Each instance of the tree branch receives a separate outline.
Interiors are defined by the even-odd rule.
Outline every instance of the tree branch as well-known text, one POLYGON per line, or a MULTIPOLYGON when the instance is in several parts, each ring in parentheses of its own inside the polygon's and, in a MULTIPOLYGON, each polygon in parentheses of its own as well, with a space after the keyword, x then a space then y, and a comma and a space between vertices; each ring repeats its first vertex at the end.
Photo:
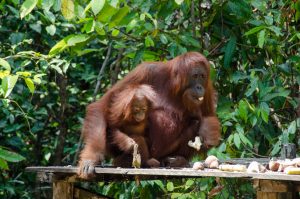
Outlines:
POLYGON ((106 66, 109 59, 111 53, 112 43, 110 43, 108 47, 107 55, 106 56, 104 61, 103 62, 98 74, 97 79, 96 87, 95 87, 93 95, 93 101, 95 101, 96 100, 96 96, 99 91, 100 85, 104 70, 106 66))

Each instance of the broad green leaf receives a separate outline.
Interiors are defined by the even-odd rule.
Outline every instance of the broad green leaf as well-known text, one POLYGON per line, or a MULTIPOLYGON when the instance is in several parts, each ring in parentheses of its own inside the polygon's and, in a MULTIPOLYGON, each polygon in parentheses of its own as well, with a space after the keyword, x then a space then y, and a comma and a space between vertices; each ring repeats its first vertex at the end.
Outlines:
POLYGON ((70 35, 66 37, 60 41, 55 45, 53 46, 49 52, 49 56, 50 54, 51 56, 57 54, 61 52, 66 48, 68 47, 68 46, 67 42, 69 38, 73 37, 75 35, 70 35))
POLYGON ((145 39, 145 46, 148 47, 153 47, 154 46, 154 42, 150 36, 147 36, 145 39))
POLYGON ((261 30, 258 34, 258 45, 260 48, 264 48, 263 47, 265 40, 265 30, 261 30))
POLYGON ((261 116, 264 122, 265 121, 267 123, 268 123, 269 113, 270 113, 270 109, 267 103, 263 102, 260 104, 260 110, 261 116))
POLYGON ((243 35, 248 36, 257 32, 261 31, 261 30, 266 28, 266 26, 259 26, 254 28, 253 28, 245 33, 245 34, 243 35))
POLYGON ((274 98, 278 97, 282 97, 286 98, 290 93, 290 90, 286 90, 276 93, 267 94, 267 95, 263 97, 262 101, 269 101, 273 99, 274 98))
POLYGON ((281 140, 277 141, 277 142, 274 146, 271 152, 270 156, 274 157, 274 156, 278 154, 281 148, 281 143, 282 145, 281 140))
POLYGON ((120 32, 118 29, 114 29, 112 32, 112 36, 114 36, 114 37, 119 35, 119 31, 120 32))
POLYGON ((26 71, 22 72, 16 72, 17 75, 20 75, 24 77, 30 77, 31 75, 31 73, 26 71))
POLYGON ((79 34, 81 35, 74 35, 67 40, 67 45, 70 46, 74 46, 78 43, 84 42, 88 40, 90 37, 88 35, 84 34, 79 34))
POLYGON ((238 133, 240 138, 242 142, 252 148, 253 146, 249 139, 244 135, 245 134, 240 132, 238 133))
POLYGON ((58 72, 58 73, 62 75, 63 73, 62 69, 57 65, 54 64, 49 66, 58 72))
POLYGON ((167 185, 167 189, 170 193, 171 192, 175 189, 174 188, 173 182, 168 182, 167 185))
POLYGON ((7 162, 8 161, 3 160, 5 159, 0 158, 0 170, 3 169, 4 170, 8 170, 9 168, 7 162))
POLYGON ((185 1, 183 0, 175 0, 175 2, 179 5, 180 5, 185 1))
POLYGON ((52 24, 48 26, 47 25, 46 30, 49 34, 50 35, 52 36, 55 35, 56 31, 56 26, 52 24))
POLYGON ((26 159, 22 156, 14 152, 9 151, 2 148, 0 148, 0 158, 1 158, 9 162, 19 162, 23 160, 24 160, 26 159))
POLYGON ((36 84, 40 84, 41 82, 40 76, 41 77, 47 75, 45 74, 38 74, 34 76, 33 79, 33 80, 36 84))
POLYGON ((234 133, 234 142, 235 146, 239 149, 240 147, 241 141, 238 133, 234 133))
POLYGON ((25 78, 25 82, 27 86, 31 93, 34 93, 35 87, 33 81, 29 78, 25 78))
POLYGON ((239 112, 239 116, 245 121, 247 121, 248 115, 248 109, 247 111, 248 104, 243 100, 242 99, 239 103, 239 110, 238 108, 239 112))
POLYGON ((42 3, 42 8, 45 10, 49 10, 54 4, 55 0, 43 0, 42 3))
POLYGON ((194 183, 195 181, 191 179, 188 179, 185 184, 185 190, 189 189, 194 183))
POLYGON ((95 28, 96 22, 95 24, 95 20, 92 19, 94 18, 90 18, 84 25, 83 30, 82 28, 82 32, 85 31, 87 33, 93 32, 95 28))
POLYGON ((5 60, 1 58, 0 59, 0 66, 3 66, 6 70, 10 72, 11 71, 11 67, 9 63, 5 60))
POLYGON ((101 11, 104 6, 105 2, 105 0, 92 0, 91 3, 91 7, 94 14, 95 15, 96 15, 101 11))
POLYGON ((245 94, 248 98, 251 94, 252 96, 252 94, 258 87, 258 78, 256 77, 252 79, 251 78, 250 89, 249 87, 245 94))
POLYGON ((99 13, 97 17, 97 20, 103 23, 107 23, 110 22, 111 19, 113 15, 115 15, 118 11, 118 9, 112 6, 107 2, 106 2, 103 8, 99 13))
POLYGON ((137 20, 135 19, 134 19, 127 25, 126 30, 127 34, 129 32, 134 28, 135 28, 136 24, 137 24, 137 20))
POLYGON ((167 38, 164 34, 160 34, 160 40, 163 44, 167 44, 168 43, 168 39, 167 38))
POLYGON ((18 75, 11 75, 4 77, 2 80, 2 88, 4 92, 4 98, 8 97, 12 91, 18 79, 18 75))
POLYGON ((22 19, 27 15, 34 9, 38 2, 38 0, 25 0, 21 6, 20 11, 20 18, 22 19))
POLYGON ((235 51, 236 45, 236 38, 233 34, 230 38, 229 42, 227 44, 225 49, 224 62, 224 67, 227 68, 229 67, 232 60, 233 55, 235 51))
POLYGON ((109 28, 111 28, 119 24, 122 20, 128 13, 130 11, 130 7, 126 6, 125 6, 120 9, 119 10, 111 19, 111 22, 109 24, 109 28))
POLYGON ((75 13, 74 4, 73 0, 62 0, 61 6, 61 10, 63 15, 65 19, 70 20, 74 18, 75 17, 75 13))

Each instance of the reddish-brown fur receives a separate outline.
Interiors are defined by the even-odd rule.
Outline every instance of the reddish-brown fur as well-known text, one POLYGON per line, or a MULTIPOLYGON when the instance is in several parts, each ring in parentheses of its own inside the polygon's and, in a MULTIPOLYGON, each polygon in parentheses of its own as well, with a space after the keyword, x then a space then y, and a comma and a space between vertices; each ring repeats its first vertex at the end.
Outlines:
MULTIPOLYGON (((188 84, 190 77, 189 72, 194 68, 205 68, 207 77, 209 74, 209 64, 206 58, 198 52, 189 52, 166 62, 162 62, 144 63, 138 66, 132 71, 122 80, 115 85, 98 101, 91 104, 87 107, 87 111, 83 126, 85 145, 80 157, 79 167, 79 173, 81 177, 89 177, 92 173, 94 165, 103 160, 104 156, 108 153, 107 132, 110 101, 115 93, 121 92, 126 86, 133 85, 146 84, 151 85, 157 94, 158 99, 156 104, 156 108, 149 112, 149 128, 148 132, 150 141, 150 152, 152 157, 161 160, 171 155, 179 155, 189 159, 195 152, 187 146, 187 142, 199 134, 205 137, 204 142, 204 146, 217 145, 220 139, 219 124, 218 120, 215 114, 214 101, 214 89, 208 76, 204 86, 205 92, 203 102, 199 105, 195 105, 189 102, 185 103, 184 91, 188 88, 188 84)), ((122 156, 115 158, 122 161, 122 156)))
MULTIPOLYGON (((134 144, 138 144, 138 148, 140 155, 141 153, 142 166, 159 166, 159 162, 153 159, 149 159, 150 155, 146 135, 146 130, 148 123, 148 114, 155 105, 157 98, 155 91, 148 85, 143 85, 139 85, 129 86, 123 90, 119 93, 117 93, 112 97, 112 101, 110 105, 108 120, 109 128, 111 133, 110 137, 111 143, 113 148, 118 147, 122 152, 126 153, 130 157, 132 157, 132 152, 134 144), (143 105, 145 110, 139 110, 139 113, 144 113, 144 118, 140 121, 136 121, 133 111, 134 106, 134 102, 141 104, 141 101, 147 103, 143 105)), ((113 163, 117 166, 127 167, 131 166, 131 158, 127 161, 119 161, 116 157, 113 163)))

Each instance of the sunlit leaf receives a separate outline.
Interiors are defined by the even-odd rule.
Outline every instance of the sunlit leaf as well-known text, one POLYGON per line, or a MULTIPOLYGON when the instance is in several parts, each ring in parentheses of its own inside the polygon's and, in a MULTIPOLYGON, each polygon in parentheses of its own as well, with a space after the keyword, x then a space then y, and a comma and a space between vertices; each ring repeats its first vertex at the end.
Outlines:
POLYGON ((239 150, 241 142, 240 137, 238 133, 235 133, 234 136, 234 143, 235 145, 239 150))
POLYGON ((63 15, 65 19, 70 20, 74 18, 75 16, 74 4, 73 0, 60 0, 62 1, 61 4, 61 10, 63 15))
POLYGON ((91 7, 94 14, 95 15, 96 15, 101 11, 104 6, 105 2, 105 0, 92 0, 91 3, 91 7))
POLYGON ((20 11, 20 17, 21 19, 25 17, 27 15, 34 9, 38 2, 38 0, 25 0, 21 6, 20 11))
POLYGON ((0 59, 0 66, 3 66, 7 71, 11 71, 11 67, 9 63, 5 60, 1 58, 0 59))
POLYGON ((170 193, 171 192, 175 189, 174 188, 173 182, 168 182, 167 185, 167 189, 170 193))
POLYGON ((183 0, 175 0, 175 2, 179 5, 183 3, 185 1, 183 0))
POLYGON ((49 35, 53 36, 55 34, 56 30, 56 26, 52 24, 48 26, 47 25, 46 30, 49 34, 49 35))
POLYGON ((17 75, 20 75, 24 77, 30 77, 31 75, 31 73, 26 71, 22 71, 24 72, 16 72, 17 75))
POLYGON ((33 81, 29 78, 25 78, 25 82, 27 86, 31 93, 34 93, 35 87, 33 81))
POLYGON ((4 92, 4 96, 5 98, 9 96, 13 89, 18 79, 18 75, 11 75, 4 77, 2 80, 2 88, 4 92))

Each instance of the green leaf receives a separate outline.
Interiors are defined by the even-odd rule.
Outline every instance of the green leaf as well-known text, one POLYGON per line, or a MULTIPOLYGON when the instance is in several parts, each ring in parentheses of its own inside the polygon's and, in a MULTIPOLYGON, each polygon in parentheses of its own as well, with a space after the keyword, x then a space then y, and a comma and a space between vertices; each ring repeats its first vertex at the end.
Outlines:
POLYGON ((127 33, 133 29, 135 26, 136 28, 137 21, 138 20, 134 19, 127 25, 126 30, 127 33))
POLYGON ((147 36, 145 39, 145 46, 148 47, 153 47, 154 46, 154 42, 150 36, 147 36))
POLYGON ((267 103, 263 102, 260 104, 260 110, 261 116, 264 122, 265 121, 267 123, 268 123, 269 113, 270 113, 270 109, 267 103))
POLYGON ((45 10, 49 10, 54 4, 55 0, 43 0, 42 3, 42 8, 45 10))
POLYGON ((263 30, 259 32, 258 35, 258 45, 260 48, 264 48, 263 47, 265 40, 265 30, 263 30))
POLYGON ((105 2, 105 0, 92 0, 91 3, 91 7, 94 14, 95 15, 96 15, 101 11, 104 6, 105 2))
POLYGON ((4 68, 10 72, 11 71, 11 67, 9 63, 5 60, 1 58, 0 59, 0 65, 4 67, 4 68))
POLYGON ((73 37, 75 35, 70 35, 66 37, 60 41, 55 45, 53 46, 49 52, 49 54, 50 56, 55 55, 61 52, 66 48, 68 47, 68 46, 67 42, 69 38, 73 37))
POLYGON ((195 182, 194 180, 188 179, 185 184, 185 190, 189 189, 195 182))
POLYGON ((289 135, 290 134, 295 134, 297 127, 297 125, 296 121, 292 121, 294 122, 291 122, 289 126, 287 131, 289 135))
POLYGON ((17 75, 20 75, 24 77, 30 77, 31 75, 31 73, 26 71, 22 71, 24 72, 16 72, 17 75))
POLYGON ((243 134, 245 133, 239 132, 238 133, 240 138, 242 142, 252 148, 253 148, 253 146, 249 139, 243 134))
POLYGON ((38 2, 38 0, 25 0, 21 6, 20 11, 20 18, 22 19, 27 15, 34 9, 38 2))
POLYGON ((278 97, 282 97, 286 98, 290 93, 292 91, 288 90, 285 90, 277 93, 267 94, 267 95, 263 97, 262 101, 269 101, 274 98, 278 97))
POLYGON ((118 11, 118 9, 112 6, 107 2, 106 2, 103 8, 99 13, 97 17, 97 20, 103 23, 107 23, 110 22, 111 19, 113 15, 115 15, 118 11))
POLYGON ((245 33, 245 34, 243 35, 248 36, 257 32, 261 31, 261 30, 266 28, 266 26, 259 26, 254 28, 253 28, 245 33))
POLYGON ((45 74, 38 74, 34 76, 33 79, 33 80, 36 84, 40 84, 41 82, 40 76, 41 77, 47 75, 45 74))
POLYGON ((234 133, 234 142, 235 146, 239 149, 240 147, 241 141, 238 133, 234 133))
POLYGON ((8 170, 9 168, 7 162, 8 161, 3 160, 5 159, 0 158, 0 170, 3 169, 4 170, 8 170))
POLYGON ((248 109, 247 111, 248 104, 243 100, 242 99, 239 103, 239 110, 238 108, 239 112, 239 116, 245 121, 247 121, 248 115, 248 109))
POLYGON ((167 44, 168 42, 168 41, 167 37, 163 34, 160 35, 160 40, 163 44, 167 44))
POLYGON ((25 82, 31 93, 34 93, 35 87, 33 81, 29 78, 25 78, 25 82))
POLYGON ((171 192, 175 189, 174 188, 173 182, 168 182, 167 185, 167 189, 170 193, 171 192))
POLYGON ((2 80, 2 88, 4 92, 4 98, 8 97, 12 91, 18 79, 18 75, 11 75, 4 77, 2 80))
POLYGON ((2 148, 0 148, 0 158, 1 158, 9 162, 19 162, 23 160, 24 160, 26 159, 22 156, 14 152, 9 151, 2 148))
POLYGON ((56 31, 56 26, 52 24, 52 25, 47 26, 46 29, 46 30, 49 34, 50 35, 52 36, 55 35, 56 31))
POLYGON ((81 35, 74 35, 67 40, 67 45, 70 46, 74 46, 79 43, 81 43, 87 41, 90 37, 88 35, 84 34, 79 34, 81 35))
POLYGON ((119 10, 111 19, 111 22, 109 24, 109 28, 112 28, 120 23, 123 19, 129 12, 130 11, 130 7, 126 6, 125 6, 120 9, 119 10))
POLYGON ((70 20, 74 18, 75 16, 74 12, 75 14, 74 4, 73 0, 62 0, 61 6, 61 10, 63 15, 66 20, 70 20))
POLYGON ((114 36, 114 37, 119 35, 119 31, 120 32, 118 29, 114 29, 112 32, 112 36, 114 36))
POLYGON ((62 69, 57 65, 54 64, 49 66, 58 72, 58 73, 62 75, 63 73, 62 69))
POLYGON ((271 152, 270 156, 274 156, 273 157, 278 154, 281 148, 281 143, 282 145, 281 140, 278 140, 276 144, 274 146, 271 152))
POLYGON ((179 5, 181 5, 182 4, 184 0, 175 0, 175 2, 179 5))
POLYGON ((230 39, 227 45, 226 44, 224 59, 224 67, 227 68, 229 67, 232 60, 233 55, 235 51, 236 45, 236 38, 233 34, 230 38, 230 39))

